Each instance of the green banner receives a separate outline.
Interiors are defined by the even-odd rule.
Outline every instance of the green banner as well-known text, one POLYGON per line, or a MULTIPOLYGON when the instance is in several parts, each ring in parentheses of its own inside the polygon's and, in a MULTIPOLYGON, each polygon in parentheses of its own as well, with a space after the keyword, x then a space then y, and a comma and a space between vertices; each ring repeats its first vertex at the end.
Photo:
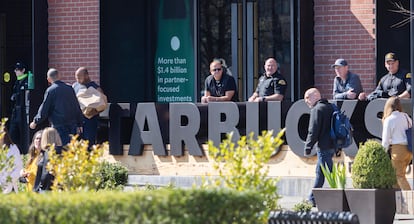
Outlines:
POLYGON ((194 20, 192 17, 193 8, 190 8, 190 0, 160 0, 160 4, 158 18, 158 32, 157 45, 154 64, 156 79, 156 98, 157 102, 195 102, 194 88, 195 84, 194 63, 194 49, 193 26, 194 20))

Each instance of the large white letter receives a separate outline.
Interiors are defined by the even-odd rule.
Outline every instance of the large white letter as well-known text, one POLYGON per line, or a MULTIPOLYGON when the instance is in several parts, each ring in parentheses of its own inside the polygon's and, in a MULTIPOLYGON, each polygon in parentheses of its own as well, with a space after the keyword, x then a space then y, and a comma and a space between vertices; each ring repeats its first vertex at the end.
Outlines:
POLYGON ((198 109, 196 105, 192 103, 170 103, 170 122, 169 133, 170 139, 171 155, 182 156, 183 152, 182 142, 183 140, 190 155, 201 156, 204 154, 197 142, 196 135, 198 133, 200 125, 200 114, 198 109), (187 122, 182 122, 185 120, 187 122))
POLYGON ((213 141, 215 146, 218 147, 221 141, 221 133, 228 133, 233 132, 233 136, 232 141, 236 143, 240 136, 238 129, 236 127, 239 121, 239 110, 237 105, 233 102, 220 102, 216 103, 212 102, 208 104, 208 134, 209 140, 213 141), (223 120, 221 119, 223 115, 223 120))
POLYGON ((158 118, 154 103, 139 103, 136 110, 135 117, 133 124, 129 153, 129 155, 142 155, 143 148, 144 144, 152 144, 153 150, 155 155, 159 155, 163 156, 167 155, 164 144, 162 139, 161 132, 159 126, 158 118), (146 120, 148 126, 148 130, 144 130, 146 120))

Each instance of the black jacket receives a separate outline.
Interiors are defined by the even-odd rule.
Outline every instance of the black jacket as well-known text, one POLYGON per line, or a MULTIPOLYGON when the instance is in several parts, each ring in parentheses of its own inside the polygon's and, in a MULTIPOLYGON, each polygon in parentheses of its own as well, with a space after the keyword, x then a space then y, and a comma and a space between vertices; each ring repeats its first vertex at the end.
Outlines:
POLYGON ((36 175, 35 182, 33 189, 33 191, 38 192, 44 191, 47 190, 51 190, 52 185, 53 185, 54 176, 47 171, 46 167, 49 160, 48 152, 43 150, 42 149, 39 159, 38 163, 38 167, 36 175))
POLYGON ((67 125, 71 125, 75 124, 79 127, 82 127, 83 115, 81 110, 79 104, 78 100, 72 87, 59 80, 53 83, 46 91, 44 95, 44 99, 38 110, 38 112, 34 119, 34 123, 38 124, 47 119, 48 119, 54 128, 59 127, 67 125))
POLYGON ((305 144, 305 149, 312 149, 314 145, 318 142, 318 146, 321 150, 334 149, 334 144, 330 137, 330 132, 331 124, 333 109, 332 105, 325 99, 320 99, 322 100, 317 101, 314 107, 311 109, 309 123, 308 133, 305 144))
POLYGON ((26 102, 25 96, 25 92, 28 88, 28 78, 26 77, 21 80, 17 80, 14 85, 13 87, 13 91, 10 99, 11 103, 12 112, 11 115, 11 122, 15 122, 24 124, 25 122, 26 115, 25 100, 26 102))

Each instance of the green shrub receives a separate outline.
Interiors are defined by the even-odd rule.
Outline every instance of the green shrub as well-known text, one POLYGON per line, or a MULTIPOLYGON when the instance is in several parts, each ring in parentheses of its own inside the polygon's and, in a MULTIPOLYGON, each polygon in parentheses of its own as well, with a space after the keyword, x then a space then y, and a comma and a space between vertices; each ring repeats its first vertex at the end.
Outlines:
POLYGON ((100 167, 99 171, 100 175, 100 184, 99 184, 97 189, 105 189, 110 190, 121 189, 127 184, 128 180, 128 169, 122 165, 118 162, 114 163, 106 162, 108 161, 104 161, 100 163, 100 167))
POLYGON ((199 189, 195 190, 173 189, 162 189, 151 191, 141 191, 125 192, 119 191, 77 192, 49 192, 42 194, 27 193, 0 195, 0 223, 32 224, 43 223, 41 224, 62 223, 69 224, 74 223, 79 224, 88 223, 117 223, 146 224, 175 224, 212 223, 216 224, 225 223, 258 223, 257 214, 261 211, 263 199, 257 194, 253 192, 239 192, 221 189, 207 190, 199 189))
POLYGON ((396 175, 390 159, 383 146, 378 142, 374 140, 368 140, 365 144, 361 145, 352 165, 352 179, 354 188, 378 188, 383 189, 392 188, 393 185, 396 184, 396 175))
POLYGON ((67 146, 68 150, 63 150, 61 155, 57 154, 55 150, 49 150, 49 161, 47 168, 55 178, 53 182, 52 191, 73 191, 92 190, 96 190, 101 183, 100 168, 100 164, 102 160, 103 151, 108 149, 108 144, 106 143, 99 145, 94 145, 90 151, 88 148, 88 141, 82 140, 76 140, 77 136, 73 136, 70 143, 67 146))
POLYGON ((284 129, 275 137, 273 137, 273 131, 263 132, 261 136, 254 138, 252 133, 248 137, 244 136, 235 144, 231 141, 232 137, 232 133, 228 134, 226 139, 221 142, 219 148, 215 147, 212 141, 208 141, 209 153, 214 160, 213 168, 219 173, 219 178, 207 180, 203 185, 205 187, 223 187, 233 189, 240 192, 247 191, 255 191, 264 198, 263 204, 264 210, 263 217, 267 217, 268 211, 278 209, 278 200, 280 197, 277 191, 277 178, 268 178, 269 168, 267 164, 272 154, 276 148, 280 146, 283 142, 281 138, 285 129, 284 129))
POLYGON ((295 204, 292 210, 296 212, 307 212, 311 211, 311 210, 313 206, 313 205, 310 201, 306 200, 304 200, 300 202, 296 204, 295 204))
MULTIPOLYGON (((27 183, 23 183, 19 181, 18 184, 18 190, 19 192, 23 191, 27 191, 27 183)), ((29 160, 30 155, 28 154, 22 154, 21 156, 23 164, 23 168, 25 168, 28 160, 29 160)))
MULTIPOLYGON (((7 156, 9 149, 7 145, 1 144, 0 147, 0 172, 9 173, 11 173, 14 169, 14 160, 15 158, 13 156, 9 157, 7 156)), ((8 119, 6 118, 2 118, 0 124, 0 139, 3 139, 5 132, 4 133, 5 127, 5 125, 8 119)), ((11 176, 6 176, 6 180, 1 180, 0 184, 7 184, 11 182, 12 180, 11 176)), ((0 189, 2 189, 2 186, 0 186, 0 189)))
POLYGON ((333 164, 332 170, 331 172, 327 164, 325 162, 325 165, 320 167, 328 183, 331 188, 344 189, 346 185, 346 169, 343 163, 339 164, 337 163, 333 164))

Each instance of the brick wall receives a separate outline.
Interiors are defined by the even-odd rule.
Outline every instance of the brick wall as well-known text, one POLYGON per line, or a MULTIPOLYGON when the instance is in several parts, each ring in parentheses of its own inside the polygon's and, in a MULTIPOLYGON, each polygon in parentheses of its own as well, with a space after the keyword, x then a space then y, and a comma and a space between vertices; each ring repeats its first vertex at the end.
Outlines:
POLYGON ((99 83, 100 61, 99 54, 100 50, 99 39, 99 0, 48 0, 48 15, 49 13, 48 24, 49 34, 48 39, 49 43, 48 47, 49 53, 49 66, 58 69, 62 77, 63 81, 71 83, 75 82, 74 73, 78 67, 83 66, 87 67, 92 80, 99 83))
POLYGON ((376 86, 375 71, 375 1, 371 0, 317 0, 314 2, 315 20, 315 42, 314 46, 315 54, 315 81, 316 87, 320 89, 323 97, 330 99, 332 98, 333 80, 335 73, 329 66, 338 58, 345 58, 348 62, 350 71, 359 74, 365 92, 370 93, 376 86))
MULTIPOLYGON (((351 71, 360 75, 365 92, 371 92, 375 87, 375 4, 373 0, 316 0, 314 4, 315 16, 315 42, 314 46, 315 52, 315 84, 321 91, 323 97, 332 98, 333 79, 335 75, 334 71, 329 66, 338 58, 345 58, 348 62, 351 71)), ((73 72, 80 66, 86 66, 90 73, 92 80, 99 82, 99 46, 99 0, 49 0, 49 21, 49 67, 54 67, 59 70, 65 82, 74 82, 73 72)))

